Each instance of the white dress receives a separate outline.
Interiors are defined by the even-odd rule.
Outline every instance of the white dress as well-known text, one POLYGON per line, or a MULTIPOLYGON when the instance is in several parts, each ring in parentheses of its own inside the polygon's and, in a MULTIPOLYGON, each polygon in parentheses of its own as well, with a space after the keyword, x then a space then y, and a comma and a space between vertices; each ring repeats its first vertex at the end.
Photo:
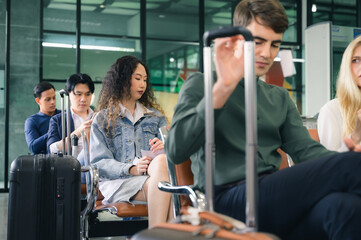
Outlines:
POLYGON ((342 152, 348 151, 348 149, 344 142, 343 131, 342 127, 343 125, 343 118, 341 112, 340 103, 338 98, 335 98, 324 105, 320 110, 317 122, 317 126, 320 143, 325 146, 329 150, 337 151, 342 152))

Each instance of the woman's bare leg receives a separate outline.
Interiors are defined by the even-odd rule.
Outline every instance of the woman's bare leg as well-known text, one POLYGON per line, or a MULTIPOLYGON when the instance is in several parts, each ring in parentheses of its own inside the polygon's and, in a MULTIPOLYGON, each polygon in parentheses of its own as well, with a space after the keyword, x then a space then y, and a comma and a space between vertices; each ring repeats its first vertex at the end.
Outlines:
POLYGON ((169 181, 168 173, 167 168, 166 158, 165 154, 161 154, 154 158, 148 168, 148 173, 150 177, 148 178, 143 186, 147 199, 144 199, 144 195, 142 191, 140 191, 134 196, 133 200, 146 200, 148 203, 148 208, 149 228, 153 227, 159 223, 166 222, 169 216, 173 216, 172 212, 171 201, 171 194, 158 190, 158 182, 163 181, 169 181))

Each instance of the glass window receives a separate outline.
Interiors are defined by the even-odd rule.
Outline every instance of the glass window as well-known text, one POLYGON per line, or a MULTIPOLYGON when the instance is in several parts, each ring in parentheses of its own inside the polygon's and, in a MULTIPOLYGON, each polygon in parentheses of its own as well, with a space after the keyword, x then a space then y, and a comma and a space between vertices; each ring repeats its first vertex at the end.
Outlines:
POLYGON ((112 64, 119 58, 125 55, 134 55, 140 58, 141 56, 140 45, 140 41, 135 39, 108 38, 104 37, 96 37, 82 36, 81 41, 81 72, 86 73, 91 76, 94 81, 102 81, 107 72, 112 64))
POLYGON ((178 92, 180 87, 185 79, 193 72, 199 71, 198 58, 199 60, 199 45, 190 43, 189 44, 177 42, 163 41, 156 41, 148 40, 146 50, 147 48, 147 64, 150 70, 151 80, 154 89, 158 91, 178 92))
POLYGON ((174 106, 177 101, 177 94, 184 81, 191 72, 198 71, 199 51, 199 1, 189 0, 170 1, 146 0, 146 62, 150 70, 151 82, 157 99, 165 113, 170 124, 172 119, 174 106))
POLYGON ((350 0, 346 1, 342 0, 313 0, 311 5, 312 17, 313 24, 320 22, 327 21, 331 21, 333 25, 348 26, 356 27, 357 15, 356 0, 350 0))
POLYGON ((6 186, 4 184, 5 172, 8 169, 5 169, 5 157, 4 159, 5 151, 5 114, 5 58, 5 32, 6 24, 5 26, 6 18, 6 1, 0 1, 0 57, 0 113, 0 189, 2 189, 6 186))
POLYGON ((76 0, 66 0, 62 1, 56 0, 50 0, 46 1, 42 1, 44 5, 43 6, 43 30, 49 30, 71 32, 76 32, 76 0))
POLYGON ((356 11, 355 9, 353 12, 354 13, 334 13, 333 16, 333 21, 332 21, 334 25, 347 26, 355 27, 357 22, 356 11))
POLYGON ((52 79, 66 79, 72 74, 76 73, 76 42, 75 35, 71 34, 66 34, 44 33, 43 37, 42 48, 43 53, 42 57, 43 67, 43 79, 51 80, 52 79))
POLYGON ((164 39, 187 41, 198 41, 199 32, 199 18, 198 1, 190 0, 169 1, 147 0, 146 11, 146 30, 147 38, 164 39))
POLYGON ((174 107, 177 102, 177 96, 180 89, 183 84, 183 82, 191 73, 199 71, 199 44, 167 41, 162 41, 148 40, 146 48, 147 50, 147 57, 146 61, 149 68, 151 78, 150 78, 152 86, 155 91, 155 95, 158 102, 161 106, 168 120, 168 123, 171 123, 173 115, 174 107))
POLYGON ((5 140, 9 143, 8 152, 9 167, 14 159, 20 155, 24 155, 30 152, 25 140, 24 129, 24 123, 27 117, 38 112, 38 105, 34 102, 33 90, 34 86, 39 83, 41 56, 40 57, 41 43, 39 36, 41 36, 41 25, 39 16, 41 16, 40 1, 11 1, 11 11, 10 15, 11 19, 10 23, 12 24, 10 34, 10 59, 9 78, 8 80, 9 86, 6 90, 10 100, 8 103, 9 117, 8 121, 9 126, 7 130, 10 136, 5 140))
POLYGON ((283 41, 286 42, 297 43, 297 31, 300 26, 297 23, 297 2, 291 3, 282 2, 285 8, 287 16, 288 16, 289 26, 285 33, 284 32, 283 41))
POLYGON ((138 37, 140 36, 140 0, 118 1, 90 0, 82 1, 81 12, 82 10, 81 19, 81 29, 82 33, 91 33, 111 35, 138 37))
POLYGON ((212 1, 205 1, 204 19, 205 25, 205 31, 216 29, 223 26, 232 26, 233 24, 233 12, 235 7, 238 3, 239 1, 238 0, 232 1, 223 1, 217 0, 219 1, 210 0, 212 1))

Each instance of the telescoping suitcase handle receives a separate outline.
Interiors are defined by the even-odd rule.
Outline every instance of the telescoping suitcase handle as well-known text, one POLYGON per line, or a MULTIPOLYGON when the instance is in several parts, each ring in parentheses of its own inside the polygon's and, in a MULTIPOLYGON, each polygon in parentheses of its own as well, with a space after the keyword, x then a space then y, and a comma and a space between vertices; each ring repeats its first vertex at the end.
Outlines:
POLYGON ((214 120, 213 101, 212 90, 213 84, 211 64, 212 59, 211 48, 210 46, 213 39, 223 37, 227 37, 241 34, 245 38, 244 49, 244 71, 245 91, 246 131, 246 204, 246 224, 250 231, 257 231, 257 205, 258 187, 257 183, 258 179, 256 166, 257 148, 257 109, 255 66, 254 48, 253 36, 247 29, 240 27, 228 27, 216 30, 205 32, 203 36, 204 46, 203 52, 204 60, 204 77, 205 107, 205 134, 206 180, 206 198, 208 202, 208 210, 213 212, 213 166, 215 157, 214 130, 214 120))
POLYGON ((205 47, 209 47, 214 39, 224 37, 228 37, 236 35, 242 35, 245 39, 247 41, 253 41, 253 37, 250 31, 242 27, 225 27, 215 30, 208 31, 204 33, 203 38, 204 45, 205 47))
POLYGON ((62 133, 62 142, 63 154, 66 155, 71 155, 71 139, 70 135, 71 131, 70 116, 70 105, 69 94, 65 89, 61 89, 59 92, 59 93, 61 97, 61 113, 62 133), (68 96, 67 103, 67 135, 65 135, 65 111, 64 113, 65 106, 64 101, 65 103, 65 99, 64 95, 68 96), (66 137, 67 136, 68 137, 67 146, 68 147, 65 147, 66 137))

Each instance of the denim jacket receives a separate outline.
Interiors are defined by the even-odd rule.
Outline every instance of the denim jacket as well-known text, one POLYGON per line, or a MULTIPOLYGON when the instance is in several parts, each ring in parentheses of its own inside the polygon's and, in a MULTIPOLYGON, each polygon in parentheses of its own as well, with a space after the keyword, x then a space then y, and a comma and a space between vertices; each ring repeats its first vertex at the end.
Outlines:
POLYGON ((130 178, 129 170, 135 157, 141 157, 141 150, 150 150, 149 139, 156 137, 160 138, 159 128, 167 125, 166 118, 158 111, 154 109, 146 109, 144 106, 144 116, 137 121, 134 125, 130 120, 121 114, 116 120, 114 125, 107 130, 108 121, 106 118, 107 114, 107 110, 103 110, 98 113, 94 119, 92 124, 90 138, 90 153, 91 163, 98 168, 100 180, 111 180, 121 178, 130 178))

